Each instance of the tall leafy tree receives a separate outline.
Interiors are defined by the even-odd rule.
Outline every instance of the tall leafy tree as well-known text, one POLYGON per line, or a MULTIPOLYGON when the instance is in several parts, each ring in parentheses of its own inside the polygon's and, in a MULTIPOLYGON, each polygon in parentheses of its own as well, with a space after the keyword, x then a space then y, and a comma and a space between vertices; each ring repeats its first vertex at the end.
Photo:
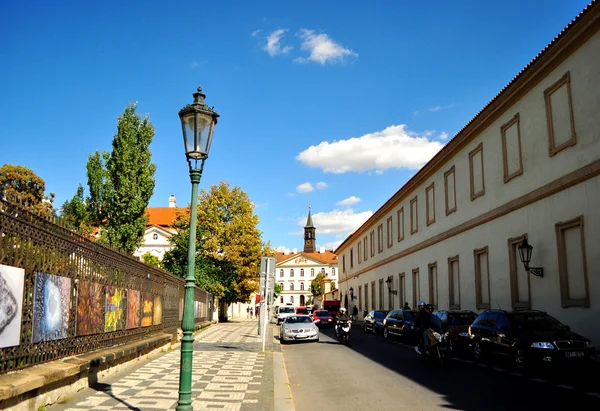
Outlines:
POLYGON ((318 297, 322 295, 323 291, 323 288, 322 290, 324 276, 320 271, 315 278, 311 281, 311 292, 314 297, 318 297))
POLYGON ((66 200, 61 207, 60 214, 63 218, 65 222, 69 227, 81 230, 87 233, 91 233, 92 229, 90 215, 88 209, 89 200, 85 198, 84 187, 80 184, 75 195, 70 200, 66 200))
POLYGON ((47 195, 45 193, 45 181, 29 168, 20 165, 4 164, 0 169, 0 198, 19 203, 23 206, 35 212, 49 216, 53 214, 53 209, 52 205, 55 194, 51 192, 47 195))

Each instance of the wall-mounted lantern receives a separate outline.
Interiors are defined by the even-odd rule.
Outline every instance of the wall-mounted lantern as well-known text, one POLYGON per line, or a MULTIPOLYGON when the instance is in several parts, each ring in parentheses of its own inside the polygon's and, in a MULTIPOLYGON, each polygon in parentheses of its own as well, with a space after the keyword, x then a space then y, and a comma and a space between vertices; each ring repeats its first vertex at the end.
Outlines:
POLYGON ((539 277, 543 277, 544 276, 542 267, 530 267, 529 265, 531 258, 533 247, 528 243, 527 238, 524 238, 522 244, 518 246, 519 255, 521 260, 524 265, 526 272, 527 272, 539 277))
POLYGON ((350 293, 351 300, 353 300, 357 298, 358 297, 354 296, 354 291, 353 287, 350 287, 349 290, 349 295, 350 293))
POLYGON ((388 276, 387 280, 385 281, 387 285, 388 290, 391 294, 396 295, 398 294, 398 291, 392 289, 393 281, 393 276, 388 276))

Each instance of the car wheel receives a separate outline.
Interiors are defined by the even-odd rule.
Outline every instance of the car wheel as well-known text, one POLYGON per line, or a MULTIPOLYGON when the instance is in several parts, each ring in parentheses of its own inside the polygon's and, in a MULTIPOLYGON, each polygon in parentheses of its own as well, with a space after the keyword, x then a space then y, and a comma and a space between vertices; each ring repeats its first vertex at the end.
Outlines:
POLYGON ((480 340, 478 340, 474 342, 473 349, 473 356, 476 361, 480 361, 484 359, 483 348, 482 344, 480 340))
POLYGON ((383 336, 386 340, 387 339, 389 338, 389 332, 387 327, 384 327, 383 332, 383 336))
POLYGON ((528 363, 527 362, 525 352, 523 349, 517 349, 515 353, 514 359, 515 361, 515 367, 520 371, 526 371, 528 363))

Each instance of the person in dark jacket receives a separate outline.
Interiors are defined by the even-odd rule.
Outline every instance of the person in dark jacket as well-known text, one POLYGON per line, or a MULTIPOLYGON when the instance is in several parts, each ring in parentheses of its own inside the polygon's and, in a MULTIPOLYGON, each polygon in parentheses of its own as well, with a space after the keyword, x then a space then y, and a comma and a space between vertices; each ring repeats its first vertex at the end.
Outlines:
POLYGON ((336 322, 335 327, 336 337, 339 333, 339 326, 340 322, 345 322, 350 320, 350 318, 348 317, 346 308, 342 307, 341 307, 337 316, 336 317, 336 322))

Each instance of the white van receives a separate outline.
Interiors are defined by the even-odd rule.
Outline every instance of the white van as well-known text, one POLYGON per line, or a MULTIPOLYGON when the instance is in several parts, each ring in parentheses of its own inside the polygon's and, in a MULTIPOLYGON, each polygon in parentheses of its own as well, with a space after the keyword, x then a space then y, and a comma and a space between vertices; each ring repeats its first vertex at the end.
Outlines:
POLYGON ((277 325, 284 321, 286 317, 292 316, 296 314, 296 310, 294 306, 290 306, 286 305, 287 306, 279 306, 277 310, 277 325))

